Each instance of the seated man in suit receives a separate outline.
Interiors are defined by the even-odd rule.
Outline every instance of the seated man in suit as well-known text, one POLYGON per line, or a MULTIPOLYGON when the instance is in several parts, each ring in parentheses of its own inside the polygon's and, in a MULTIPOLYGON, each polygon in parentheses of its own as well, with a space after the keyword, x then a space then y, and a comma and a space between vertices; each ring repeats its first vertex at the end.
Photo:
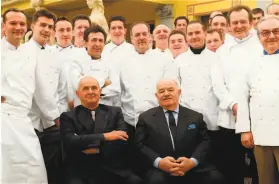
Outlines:
POLYGON ((224 177, 209 164, 207 158, 210 148, 210 142, 206 125, 201 114, 179 105, 179 98, 181 91, 178 85, 174 80, 164 79, 158 82, 156 96, 160 106, 146 111, 140 115, 136 128, 135 139, 137 147, 145 159, 149 167, 145 180, 145 184, 214 184, 223 184, 224 177))
POLYGON ((65 179, 67 184, 99 184, 116 183, 137 184, 141 183, 141 179, 137 176, 127 169, 123 156, 126 150, 126 142, 128 138, 126 125, 120 108, 99 104, 101 90, 97 81, 95 78, 86 76, 86 77, 81 78, 76 94, 81 99, 81 105, 68 112, 63 113, 60 118, 61 130, 61 134, 64 151, 65 169, 65 179))

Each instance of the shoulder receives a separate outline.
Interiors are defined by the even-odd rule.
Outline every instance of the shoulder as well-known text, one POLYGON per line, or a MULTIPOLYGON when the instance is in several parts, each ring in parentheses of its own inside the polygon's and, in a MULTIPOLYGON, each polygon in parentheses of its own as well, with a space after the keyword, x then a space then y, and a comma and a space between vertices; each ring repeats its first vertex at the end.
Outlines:
POLYGON ((120 107, 107 105, 101 104, 99 104, 99 108, 106 111, 109 111, 118 113, 122 113, 122 111, 120 107))
POLYGON ((155 107, 148 110, 140 114, 140 117, 144 118, 145 117, 150 117, 154 115, 157 111, 162 110, 161 107, 157 106, 159 107, 155 107))
POLYGON ((201 113, 200 113, 191 109, 185 107, 181 105, 179 107, 179 113, 182 113, 190 117, 191 118, 196 119, 196 118, 200 119, 201 118, 202 120, 203 116, 201 113))

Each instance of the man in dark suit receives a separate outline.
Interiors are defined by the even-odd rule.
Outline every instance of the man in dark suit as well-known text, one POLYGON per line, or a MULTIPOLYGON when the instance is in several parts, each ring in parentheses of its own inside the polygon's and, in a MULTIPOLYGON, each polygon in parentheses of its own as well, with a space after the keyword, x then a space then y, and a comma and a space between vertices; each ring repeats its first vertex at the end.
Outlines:
POLYGON ((144 184, 178 184, 182 183, 193 184, 222 184, 224 179, 222 175, 210 165, 207 158, 210 151, 210 142, 206 125, 201 114, 179 105, 179 97, 181 93, 177 83, 173 80, 163 79, 157 85, 157 89, 156 96, 160 106, 151 109, 141 114, 136 127, 135 139, 137 147, 145 158, 146 161, 149 167, 144 184))
POLYGON ((126 142, 128 139, 126 125, 120 108, 109 106, 99 104, 101 90, 97 81, 97 80, 91 77, 83 77, 79 83, 77 94, 81 101, 81 105, 68 112, 63 113, 60 118, 62 142, 64 150, 65 166, 65 179, 67 184, 99 184, 116 183, 137 184, 141 183, 141 179, 137 176, 127 169, 124 157, 126 150, 126 142))

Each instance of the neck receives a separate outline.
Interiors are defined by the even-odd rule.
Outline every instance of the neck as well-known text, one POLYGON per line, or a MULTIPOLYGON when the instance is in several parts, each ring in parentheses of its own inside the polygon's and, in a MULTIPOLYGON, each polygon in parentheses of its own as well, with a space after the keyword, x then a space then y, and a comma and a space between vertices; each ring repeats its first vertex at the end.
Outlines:
POLYGON ((47 43, 46 42, 42 41, 39 40, 34 37, 33 36, 34 41, 38 43, 39 45, 43 46, 47 43))
POLYGON ((90 55, 93 60, 97 60, 101 58, 101 55, 95 56, 97 55, 94 56, 90 55))
POLYGON ((180 104, 173 104, 175 105, 166 106, 162 106, 163 109, 167 110, 171 110, 172 111, 176 110, 179 105, 180 104))
POLYGON ((83 40, 75 40, 74 45, 78 47, 84 47, 85 43, 85 41, 83 40))
POLYGON ((275 49, 270 49, 265 51, 269 54, 267 55, 270 55, 275 54, 278 50, 279 52, 279 48, 275 49))
POLYGON ((96 104, 84 104, 82 103, 83 106, 91 110, 95 110, 97 108, 99 104, 98 103, 96 104))
POLYGON ((10 39, 6 37, 6 38, 9 43, 17 48, 20 44, 20 40, 16 40, 10 39))
POLYGON ((161 43, 157 45, 159 46, 155 47, 161 50, 161 51, 165 51, 168 47, 168 43, 161 43))
POLYGON ((195 54, 200 54, 205 48, 205 43, 202 47, 194 48, 190 46, 191 51, 195 54))
POLYGON ((111 42, 118 46, 125 42, 125 40, 121 40, 123 41, 115 41, 115 42, 113 41, 111 42))
POLYGON ((65 48, 71 45, 71 43, 67 44, 69 45, 64 45, 57 43, 58 46, 64 48, 65 48))

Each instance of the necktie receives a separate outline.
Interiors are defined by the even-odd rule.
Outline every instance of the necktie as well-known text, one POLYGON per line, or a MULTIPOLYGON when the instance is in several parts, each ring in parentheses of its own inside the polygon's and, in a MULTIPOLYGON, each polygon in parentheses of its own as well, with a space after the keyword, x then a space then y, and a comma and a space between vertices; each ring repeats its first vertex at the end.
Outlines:
POLYGON ((173 111, 167 111, 167 112, 169 116, 168 115, 169 125, 171 132, 174 142, 175 142, 176 134, 176 127, 177 129, 176 125, 175 120, 173 113, 173 111))
POLYGON ((95 111, 91 111, 91 115, 92 115, 93 122, 95 122, 95 111))

